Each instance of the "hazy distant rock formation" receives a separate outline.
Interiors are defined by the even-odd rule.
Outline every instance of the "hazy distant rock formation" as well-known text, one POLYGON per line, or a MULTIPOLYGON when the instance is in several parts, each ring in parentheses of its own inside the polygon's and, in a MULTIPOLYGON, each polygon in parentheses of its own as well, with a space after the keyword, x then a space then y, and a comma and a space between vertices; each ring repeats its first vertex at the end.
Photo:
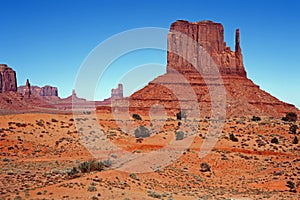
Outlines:
POLYGON ((0 64, 0 93, 10 91, 17 91, 17 86, 16 73, 13 69, 9 67, 5 64, 0 64))
MULTIPOLYGON (((158 77, 152 81, 145 87, 131 95, 129 101, 129 110, 134 113, 147 114, 152 110, 155 105, 162 105, 168 114, 174 116, 180 109, 184 109, 189 112, 199 107, 201 117, 211 116, 212 110, 212 97, 215 103, 225 101, 226 107, 226 111, 224 111, 227 116, 263 115, 268 116, 282 116, 288 112, 300 112, 295 106, 281 101, 262 90, 249 79, 247 77, 243 62, 243 58, 240 43, 240 34, 239 29, 236 30, 235 37, 235 52, 226 46, 224 39, 224 30, 222 24, 209 21, 190 22, 182 20, 174 22, 171 26, 168 38, 167 73, 158 77), (211 96, 211 92, 208 88, 219 88, 225 88, 224 94, 211 96), (196 96, 192 101, 189 97, 193 92, 196 96)), ((127 99, 123 99, 114 104, 114 110, 126 110, 128 104, 127 99)), ((107 108, 97 107, 98 110, 107 110, 107 108)))
MULTIPOLYGON (((34 86, 30 86, 30 94, 37 96, 44 97, 58 97, 58 91, 57 87, 54 87, 52 86, 47 85, 43 87, 34 86)), ((28 96, 28 90, 27 81, 25 86, 19 86, 18 88, 18 92, 24 95, 24 96, 28 96)))
POLYGON ((116 89, 112 89, 111 92, 111 100, 122 99, 123 97, 123 86, 122 84, 118 84, 118 87, 116 89))

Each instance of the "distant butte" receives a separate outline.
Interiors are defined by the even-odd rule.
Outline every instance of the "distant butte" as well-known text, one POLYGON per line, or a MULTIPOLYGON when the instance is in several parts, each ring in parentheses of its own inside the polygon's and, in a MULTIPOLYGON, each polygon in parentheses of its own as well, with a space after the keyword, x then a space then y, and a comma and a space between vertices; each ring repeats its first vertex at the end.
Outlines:
MULTIPOLYGON (((226 108, 226 116, 243 116, 252 115, 282 117, 287 112, 300 112, 295 106, 281 101, 262 90, 248 78, 244 67, 242 51, 240 45, 240 33, 239 29, 236 30, 235 51, 232 51, 226 44, 224 40, 224 29, 222 24, 209 21, 190 22, 183 20, 179 20, 171 24, 168 38, 167 73, 158 77, 152 81, 145 87, 131 95, 129 99, 129 110, 133 113, 148 115, 150 110, 154 105, 158 104, 162 105, 170 116, 174 116, 182 107, 178 98, 184 99, 185 97, 190 95, 189 90, 189 86, 195 92, 201 114, 202 117, 211 115, 211 98, 208 88, 209 84, 222 84, 218 82, 214 83, 217 74, 211 72, 213 64, 217 66, 217 70, 225 88, 226 108), (182 76, 185 78, 186 82, 182 81, 182 76), (205 56, 204 50, 209 56, 205 56)), ((126 101, 120 100, 114 105, 113 109, 122 110, 126 110, 126 101)), ((187 107, 186 110, 193 110, 193 107, 187 107)), ((100 111, 105 108, 99 107, 97 109, 100 111)), ((216 96, 212 98, 225 98, 216 96)), ((186 103, 190 100, 186 99, 186 103)))

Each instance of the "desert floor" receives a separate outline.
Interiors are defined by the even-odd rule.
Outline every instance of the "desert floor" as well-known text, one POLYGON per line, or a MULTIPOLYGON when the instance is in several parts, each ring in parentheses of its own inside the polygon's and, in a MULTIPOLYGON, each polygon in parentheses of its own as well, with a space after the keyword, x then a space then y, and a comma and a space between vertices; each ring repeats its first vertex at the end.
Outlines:
POLYGON ((38 113, 10 115, 2 115, 0 122, 0 199, 119 199, 123 200, 144 199, 280 199, 300 199, 300 143, 293 144, 294 136, 300 138, 299 133, 291 134, 289 130, 292 125, 300 126, 299 122, 284 122, 280 119, 262 117, 262 121, 252 121, 250 117, 243 117, 226 119, 215 144, 205 157, 199 157, 200 147, 204 142, 210 128, 217 128, 214 121, 206 118, 198 120, 192 119, 182 120, 180 127, 175 117, 150 119, 142 116, 143 120, 117 118, 111 115, 87 112, 79 115, 63 114, 44 114, 38 113), (102 171, 92 170, 86 173, 77 169, 80 163, 91 160, 104 160, 108 162, 102 171), (138 141, 134 136, 135 128, 142 125, 150 130, 151 136, 138 141), (178 131, 184 131, 184 140, 174 140, 178 131), (229 136, 232 132, 238 141, 232 141, 229 136), (274 144, 275 138, 279 141, 274 144))

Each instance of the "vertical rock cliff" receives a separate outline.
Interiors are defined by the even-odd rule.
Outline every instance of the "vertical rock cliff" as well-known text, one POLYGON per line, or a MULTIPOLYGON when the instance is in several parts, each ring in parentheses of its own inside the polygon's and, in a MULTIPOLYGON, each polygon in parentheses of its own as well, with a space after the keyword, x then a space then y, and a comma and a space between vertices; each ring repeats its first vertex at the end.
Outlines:
MULTIPOLYGON (((190 22, 182 20, 179 20, 171 24, 168 36, 167 73, 158 77, 152 81, 145 87, 130 96, 129 104, 129 110, 132 112, 148 115, 152 108, 159 104, 163 106, 168 115, 175 116, 175 113, 183 109, 189 112, 199 108, 202 117, 207 116, 211 116, 212 110, 212 103, 216 107, 225 101, 226 107, 223 111, 228 116, 244 116, 248 115, 271 116, 282 117, 288 112, 295 112, 300 113, 296 107, 290 104, 281 101, 266 92, 262 90, 249 79, 244 68, 239 29, 236 29, 235 36, 235 48, 233 52, 226 44, 224 40, 224 29, 222 24, 209 21, 190 22), (214 92, 220 88, 224 88, 223 93, 214 92)), ((122 110, 128 103, 121 100, 115 104, 113 109, 122 110)), ((98 110, 102 110, 99 106, 98 110)))
POLYGON ((5 64, 0 64, 0 93, 2 92, 13 91, 17 91, 17 86, 16 73, 13 69, 9 67, 5 64))
POLYGON ((196 68, 200 70, 204 68, 208 68, 212 65, 217 65, 221 74, 224 75, 237 75, 246 77, 246 72, 243 65, 242 56, 240 45, 240 37, 238 28, 236 31, 236 37, 235 52, 232 51, 226 44, 224 40, 224 29, 222 24, 209 21, 203 21, 191 23, 187 21, 180 20, 175 22, 171 25, 168 37, 168 57, 167 71, 170 72, 175 70, 181 73, 197 73, 196 68), (207 58, 205 52, 211 58, 207 58))

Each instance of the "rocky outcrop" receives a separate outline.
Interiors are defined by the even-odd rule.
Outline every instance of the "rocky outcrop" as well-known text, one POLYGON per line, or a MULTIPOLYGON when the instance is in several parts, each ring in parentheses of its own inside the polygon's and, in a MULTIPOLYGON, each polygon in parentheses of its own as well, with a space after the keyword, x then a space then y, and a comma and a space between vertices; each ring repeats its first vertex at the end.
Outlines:
POLYGON ((52 86, 47 85, 41 88, 41 96, 58 96, 58 89, 56 87, 52 87, 52 86))
POLYGON ((24 94, 25 97, 30 98, 31 93, 31 89, 30 84, 28 79, 27 78, 26 82, 24 94))
POLYGON ((13 69, 9 67, 5 64, 0 64, 0 93, 4 92, 13 91, 17 91, 17 86, 16 73, 13 69))
MULTIPOLYGON (((112 106, 112 110, 124 111, 128 110, 128 105, 130 113, 136 113, 144 115, 148 115, 159 105, 163 107, 168 115, 175 116, 178 111, 182 110, 186 110, 188 114, 198 109, 201 117, 211 117, 213 109, 225 114, 227 116, 242 116, 251 115, 282 117, 288 112, 295 112, 300 114, 299 110, 295 106, 283 102, 262 90, 248 78, 244 66, 242 52, 240 45, 240 31, 236 28, 235 39, 235 52, 226 46, 224 39, 224 30, 222 24, 210 21, 190 22, 179 20, 171 25, 168 37, 167 73, 158 77, 152 81, 145 87, 131 95, 129 99, 125 99, 117 100, 112 106)), ((99 111, 106 108, 97 107, 99 111)))
POLYGON ((222 24, 209 21, 191 22, 180 20, 172 24, 168 36, 168 58, 167 71, 171 73, 173 69, 181 73, 200 73, 195 70, 203 71, 205 69, 209 70, 212 65, 218 66, 219 70, 222 75, 238 75, 246 77, 246 72, 243 65, 242 55, 240 45, 240 40, 239 29, 236 30, 236 41, 235 52, 232 51, 226 44, 224 40, 224 29, 222 24))
POLYGON ((116 89, 112 89, 111 92, 111 100, 122 99, 123 97, 123 86, 122 84, 118 84, 118 87, 116 89))
MULTIPOLYGON (((58 91, 57 87, 54 87, 52 86, 47 85, 43 87, 34 86, 30 86, 30 94, 37 96, 44 97, 58 97, 58 91)), ((28 96, 28 87, 27 82, 25 86, 19 86, 18 88, 18 92, 24 95, 24 96, 28 96)))

